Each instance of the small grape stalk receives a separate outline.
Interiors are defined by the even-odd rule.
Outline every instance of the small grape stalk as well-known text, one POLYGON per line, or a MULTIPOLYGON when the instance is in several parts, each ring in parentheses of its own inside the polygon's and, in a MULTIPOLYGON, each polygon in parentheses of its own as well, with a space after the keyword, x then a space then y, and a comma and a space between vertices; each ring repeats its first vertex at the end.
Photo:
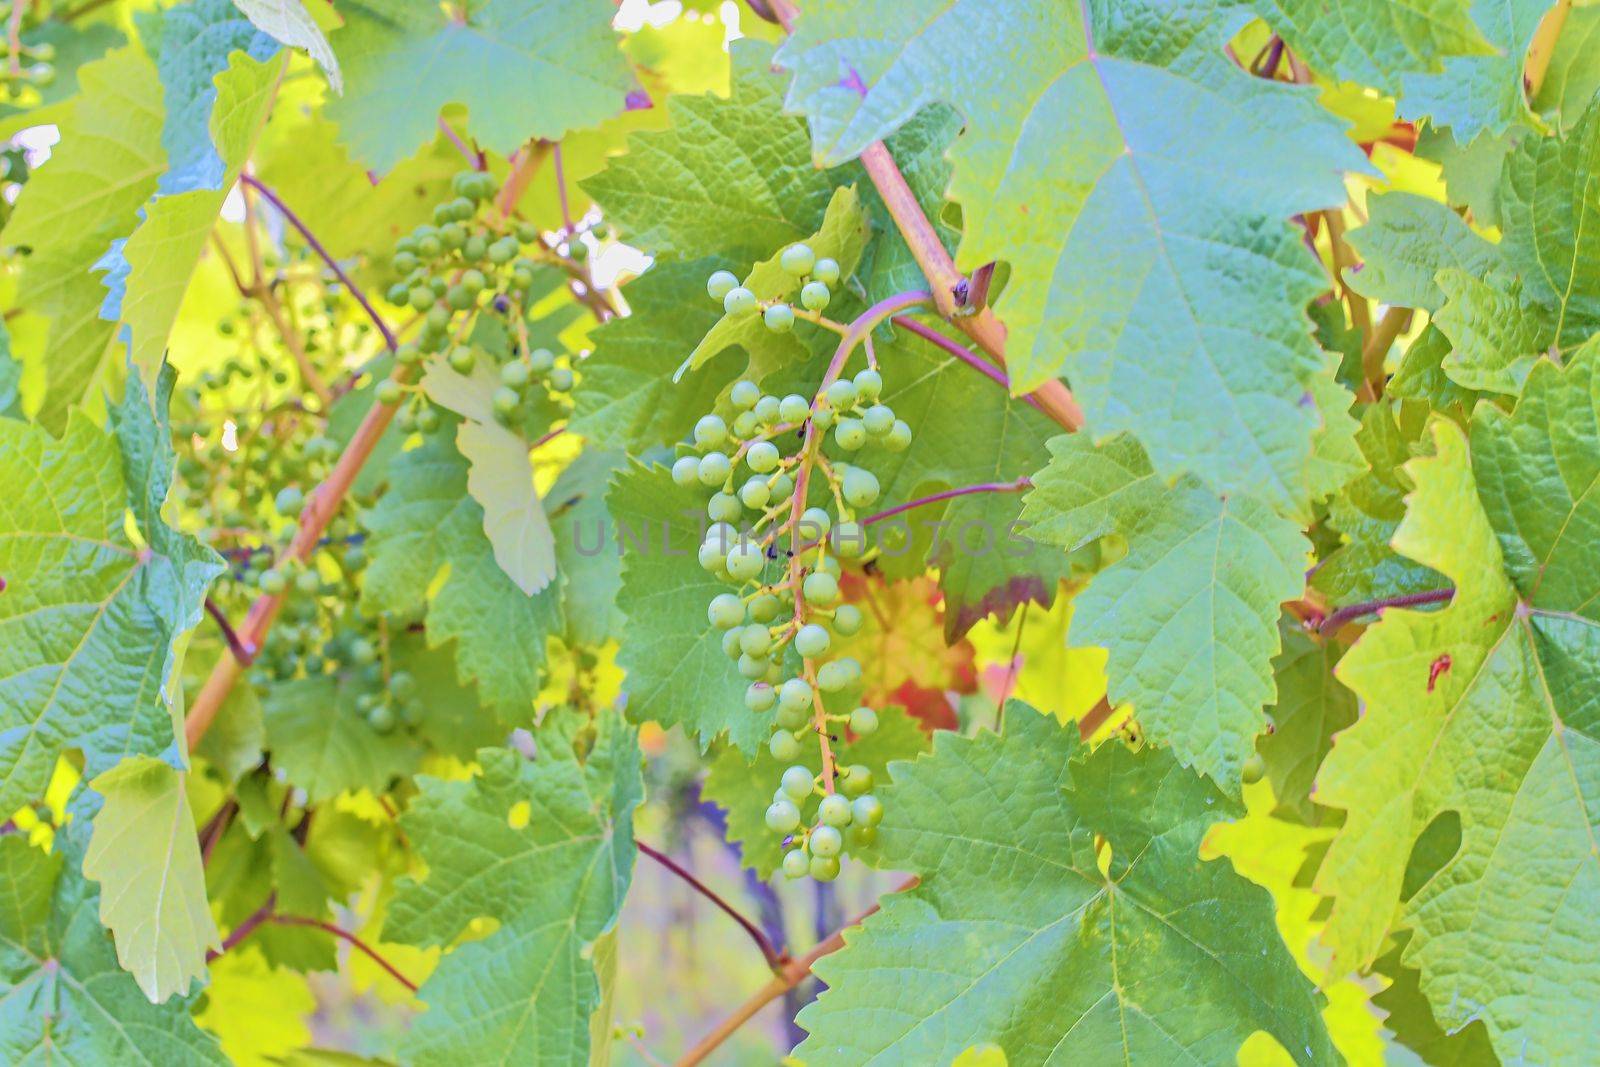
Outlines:
POLYGON ((707 281, 707 292, 730 315, 760 315, 766 327, 779 333, 793 330, 797 317, 846 337, 815 396, 769 395, 748 379, 735 382, 727 396, 732 418, 709 412, 694 425, 693 444, 671 467, 676 484, 712 493, 705 507, 710 522, 698 552, 699 564, 734 587, 711 599, 708 620, 723 633, 723 649, 749 683, 744 702, 751 713, 770 717, 769 753, 787 766, 764 816, 767 827, 790 842, 781 866, 787 877, 832 881, 849 851, 872 845, 883 813, 868 766, 840 763, 834 747, 845 735, 863 737, 878 729, 877 711, 863 706, 843 715, 828 712, 823 697, 849 688, 862 676, 859 661, 837 653, 836 640, 857 634, 863 623, 860 609, 842 601, 839 581, 843 564, 859 558, 869 549, 859 514, 879 499, 879 479, 857 460, 877 449, 898 453, 911 443, 911 429, 881 400, 884 379, 872 364, 848 378, 840 376, 854 343, 847 327, 821 316, 841 275, 838 264, 797 243, 782 252, 779 264, 800 280, 801 314, 782 301, 762 302, 729 271, 717 271, 707 281), (815 743, 822 772, 815 774, 800 759, 815 743), (818 471, 826 490, 815 495, 832 506, 809 504, 818 471), (787 536, 787 565, 778 567, 778 553, 787 536))
MULTIPOLYGON (((423 224, 397 242, 391 264, 399 277, 385 293, 390 303, 411 308, 423 316, 418 340, 401 345, 395 359, 402 368, 417 365, 431 358, 442 361, 460 375, 471 375, 481 360, 498 359, 498 385, 489 399, 492 416, 503 425, 517 430, 547 402, 560 404, 576 383, 574 358, 529 343, 530 307, 538 301, 538 275, 547 262, 561 258, 536 225, 512 219, 493 207, 497 187, 493 176, 469 169, 454 176, 451 196, 433 208, 433 224, 423 224), (513 340, 508 352, 497 354, 470 341, 479 314, 503 317, 513 340)), ((418 388, 396 384, 389 402, 409 388, 418 399, 397 415, 402 432, 431 432, 440 426, 439 414, 427 405, 418 388)), ((568 255, 583 244, 571 239, 568 255)))

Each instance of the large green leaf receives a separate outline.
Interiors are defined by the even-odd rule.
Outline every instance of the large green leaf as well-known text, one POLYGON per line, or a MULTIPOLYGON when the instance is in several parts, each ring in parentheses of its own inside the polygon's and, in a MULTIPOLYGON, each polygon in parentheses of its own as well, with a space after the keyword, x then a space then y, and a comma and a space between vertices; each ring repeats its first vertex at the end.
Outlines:
POLYGON ((809 115, 816 152, 825 164, 846 160, 899 127, 926 104, 946 100, 964 111, 968 129, 952 150, 954 186, 966 226, 957 262, 968 270, 996 258, 1010 261, 1012 276, 997 310, 1009 328, 1007 358, 1014 390, 1026 391, 1064 371, 1098 434, 1137 428, 1161 470, 1192 469, 1224 490, 1249 489, 1288 506, 1303 500, 1316 412, 1300 403, 1322 363, 1301 308, 1326 282, 1283 219, 1345 198, 1338 173, 1367 166, 1308 92, 1252 78, 1225 59, 1221 48, 1245 12, 1219 4, 1030 5, 1007 0, 950 0, 912 20, 887 0, 865 4, 836 0, 810 5, 778 60, 796 71, 788 102, 809 115), (1258 162, 1248 169, 1229 164, 1241 154, 1258 162))
MULTIPOLYGON (((75 412, 59 441, 37 426, 0 419, 0 565, 0 758, 0 810, 11 811, 42 793, 59 754, 71 748, 83 752, 88 775, 99 775, 128 754, 180 759, 163 690, 173 670, 173 641, 198 622, 207 585, 224 568, 214 552, 167 526, 159 515, 169 487, 172 459, 165 419, 154 420, 148 396, 134 378, 108 432, 75 412)), ((169 371, 157 392, 156 409, 165 412, 171 380, 169 371)))
POLYGON ((483 510, 467 491, 468 464, 453 444, 453 424, 427 436, 422 445, 395 458, 390 465, 391 488, 360 520, 370 533, 371 558, 362 591, 363 606, 369 610, 406 615, 426 608, 428 644, 436 648, 453 639, 461 679, 476 681, 482 698, 511 725, 522 724, 530 714, 541 683, 547 638, 562 631, 561 582, 553 582, 533 597, 523 593, 499 566, 484 530, 483 510))
POLYGON ((1436 280, 1447 301, 1435 315, 1434 326, 1451 341, 1451 351, 1441 360, 1442 371, 1464 389, 1516 395, 1537 357, 1555 342, 1555 324, 1547 309, 1528 300, 1520 279, 1502 273, 1479 277, 1453 267, 1441 270, 1436 280))
POLYGON ((1469 16, 1468 0, 1338 0, 1255 0, 1254 8, 1306 62, 1319 72, 1338 79, 1391 90, 1397 88, 1401 75, 1415 71, 1438 71, 1442 60, 1452 56, 1493 54, 1469 16))
POLYGON ((0 836, 0 1057, 13 1064, 68 1062, 88 1064, 154 1063, 224 1067, 229 1063, 213 1039, 195 1025, 183 1000, 152 1006, 133 977, 119 968, 115 951, 99 922, 100 894, 79 873, 93 812, 86 804, 74 804, 74 823, 56 835, 54 855, 32 846, 21 833, 0 836))
POLYGON ((1485 132, 1495 136, 1529 116, 1524 87, 1524 66, 1530 43, 1541 19, 1556 0, 1472 0, 1469 11, 1492 52, 1447 58, 1439 72, 1411 72, 1404 75, 1397 109, 1402 119, 1428 118, 1435 126, 1448 127, 1463 145, 1485 132))
POLYGON ((43 426, 59 433, 67 423, 67 411, 89 393, 104 366, 115 325, 99 318, 106 290, 92 271, 115 239, 126 237, 136 226, 138 210, 154 191, 167 160, 161 144, 162 90, 154 64, 139 49, 128 45, 80 68, 82 91, 68 118, 60 124, 61 142, 48 162, 26 185, 3 235, 7 245, 30 248, 18 292, 19 302, 50 319, 45 397, 36 417, 43 426))
POLYGON ((627 152, 581 184, 631 240, 654 254, 684 259, 721 255, 742 267, 776 253, 785 244, 808 237, 816 227, 833 191, 827 175, 809 166, 804 122, 782 113, 782 81, 771 72, 771 47, 750 41, 733 48, 734 69, 729 97, 672 96, 666 106, 673 123, 668 129, 631 136, 627 152))
POLYGON ((1477 277, 1506 266, 1502 249, 1476 233, 1461 217, 1442 203, 1408 192, 1393 192, 1368 199, 1368 221, 1349 233, 1349 242, 1362 258, 1362 268, 1345 272, 1345 278, 1352 288, 1363 296, 1389 304, 1437 312, 1447 298, 1434 279, 1441 269, 1454 268, 1477 277))
POLYGON ((1197 852, 1213 821, 1242 813, 1235 804, 1160 751, 1133 753, 1114 741, 1092 755, 1081 749, 1075 730, 1014 704, 1003 737, 938 735, 932 755, 894 766, 895 782, 882 792, 886 813, 880 832, 880 866, 919 875, 919 887, 887 898, 880 912, 847 937, 847 948, 815 965, 828 989, 798 1019, 811 1034, 796 1055, 817 1063, 946 1063, 975 1043, 998 1044, 1009 1064, 1232 1062, 1240 1045, 1257 1029, 1268 1031, 1300 1064, 1337 1062, 1319 1013, 1320 997, 1299 971, 1274 927, 1271 897, 1220 861, 1202 862, 1197 852))
POLYGON ((393 777, 415 771, 420 753, 412 740, 399 731, 381 735, 370 726, 356 704, 359 695, 371 689, 352 678, 318 675, 275 683, 262 701, 266 738, 275 765, 284 771, 295 785, 305 790, 310 804, 325 803, 346 790, 365 789, 380 793, 387 789, 393 777))
POLYGON ((606 0, 490 0, 461 9, 460 17, 427 0, 357 0, 339 6, 345 25, 333 35, 333 45, 343 64, 345 92, 325 105, 355 155, 382 174, 434 138, 439 110, 451 102, 468 106, 472 134, 487 148, 507 156, 532 137, 557 141, 569 131, 594 126, 622 110, 633 80, 611 27, 615 7, 606 0))
POLYGON ((158 760, 135 756, 95 779, 92 787, 104 797, 83 862, 83 876, 100 883, 100 920, 115 936, 118 960, 153 1004, 188 991, 193 978, 205 975, 207 950, 220 948, 220 939, 208 905, 196 825, 186 791, 186 776, 158 760))
POLYGON ((1575 6, 1570 10, 1556 43, 1544 81, 1534 102, 1536 110, 1553 119, 1555 125, 1564 130, 1576 124, 1600 91, 1600 6, 1575 6))
POLYGON ((1591 547, 1600 509, 1594 489, 1600 465, 1600 400, 1591 366, 1536 366, 1513 415, 1482 405, 1472 422, 1472 448, 1456 424, 1438 419, 1431 428, 1437 455, 1407 465, 1415 490, 1393 542, 1400 551, 1443 572, 1456 586, 1450 606, 1435 612, 1389 610, 1344 657, 1337 674, 1365 702, 1361 721, 1340 735, 1317 780, 1318 801, 1345 810, 1345 823, 1318 873, 1317 888, 1334 901, 1325 939, 1340 969, 1371 963, 1394 921, 1414 931, 1405 955, 1448 1032, 1482 1018, 1499 1055, 1508 1061, 1576 1062, 1600 1039, 1600 1025, 1585 1005, 1600 979, 1600 963, 1587 948, 1600 933, 1600 861, 1594 845, 1600 824, 1600 706, 1600 611, 1595 605, 1591 547), (1402 881, 1415 843, 1446 815, 1460 822, 1460 849, 1406 900, 1402 881))
POLYGON ((1312 824, 1319 820, 1319 810, 1313 802, 1312 787, 1315 775, 1330 747, 1332 735, 1350 725, 1357 718, 1357 703, 1353 695, 1336 681, 1332 673, 1341 649, 1335 642, 1319 641, 1285 622, 1282 628, 1283 649, 1273 663, 1277 701, 1273 709, 1274 730, 1257 744, 1280 812, 1288 813, 1303 823, 1312 824))
POLYGON ((1301 593, 1307 544, 1295 525, 1248 496, 1219 497, 1188 475, 1169 485, 1154 473, 1144 452, 1132 438, 1123 434, 1098 447, 1081 434, 1052 439, 1050 464, 1036 476, 1022 513, 1032 536, 1071 551, 1114 533, 1127 541, 1127 555, 1098 576, 1075 599, 1073 642, 1108 648, 1109 695, 1114 702, 1131 701, 1152 742, 1173 748, 1180 761, 1216 778, 1227 790, 1237 793, 1240 771, 1265 723, 1263 707, 1276 698, 1271 663, 1279 651, 1279 604, 1301 593))
POLYGON ((539 727, 539 753, 532 762, 505 748, 480 751, 481 773, 467 782, 422 778, 422 791, 400 824, 429 869, 426 878, 402 881, 385 924, 386 939, 448 947, 475 919, 494 919, 499 928, 489 937, 460 945, 447 954, 419 992, 429 1009, 412 1025, 403 1046, 407 1062, 590 1062, 590 1018, 602 1000, 591 955, 597 940, 615 925, 635 862, 631 812, 643 797, 635 732, 610 715, 600 719, 593 749, 580 761, 566 732, 574 713, 566 712, 539 727))
POLYGON ((256 28, 283 44, 304 49, 324 69, 330 85, 336 93, 342 92, 342 75, 338 62, 326 37, 301 0, 230 0, 256 28))

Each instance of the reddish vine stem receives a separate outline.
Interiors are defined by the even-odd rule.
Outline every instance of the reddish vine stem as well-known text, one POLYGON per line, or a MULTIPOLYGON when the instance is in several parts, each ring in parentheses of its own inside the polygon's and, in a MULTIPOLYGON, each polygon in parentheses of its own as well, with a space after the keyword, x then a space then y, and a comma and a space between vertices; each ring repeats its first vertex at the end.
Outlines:
POLYGON ((209 596, 204 599, 204 608, 217 625, 230 651, 236 659, 247 666, 253 662, 256 651, 255 647, 242 641, 221 609, 209 596))
POLYGON ((1009 482, 980 483, 946 490, 915 499, 874 514, 859 521, 862 526, 870 525, 922 506, 971 494, 997 492, 1019 492, 1031 488, 1033 483, 1030 478, 1023 476, 1009 482))
MULTIPOLYGON (((907 316, 895 316, 891 322, 940 348, 986 376, 1009 392, 1010 384, 1009 376, 1003 371, 957 342, 924 323, 907 316)), ((1024 394, 1022 399, 1038 410, 1044 410, 1040 400, 1034 393, 1024 394)))
POLYGON ((776 972, 789 960, 788 954, 779 950, 755 924, 687 869, 665 854, 644 842, 635 840, 638 850, 648 856, 681 879, 739 924, 754 941, 765 959, 769 968, 776 972))
POLYGON ((377 312, 364 293, 316 236, 273 190, 247 172, 240 175, 240 182, 257 192, 271 203, 302 236, 317 254, 327 263, 334 274, 361 306, 380 332, 391 352, 398 348, 398 343, 389 326, 377 312))
POLYGON ((208 950, 207 961, 209 963, 232 949, 248 937, 263 923, 271 917, 276 901, 276 893, 269 893, 264 903, 236 926, 222 942, 218 949, 208 950))
POLYGON ((438 127, 469 163, 473 170, 481 172, 487 170, 487 163, 485 155, 480 149, 476 151, 467 145, 455 129, 441 116, 437 119, 438 127))
POLYGON ((391 963, 354 933, 320 919, 287 915, 273 915, 267 920, 276 925, 312 927, 320 930, 346 942, 364 954, 410 992, 414 994, 419 990, 418 984, 410 980, 391 963))
POLYGON ((570 237, 574 232, 574 226, 571 214, 564 174, 562 151, 560 144, 556 143, 552 148, 551 155, 553 174, 565 231, 570 237))
POLYGON ((1446 602, 1452 599, 1455 589, 1447 588, 1399 595, 1350 605, 1336 610, 1324 618, 1317 628, 1319 634, 1326 636, 1335 633, 1347 623, 1363 616, 1374 614, 1391 607, 1414 607, 1446 602))
MULTIPOLYGON (((843 947, 845 930, 859 925, 880 908, 881 902, 871 907, 820 942, 806 953, 785 963, 772 978, 711 1032, 676 1061, 675 1067, 690 1067, 703 1061, 746 1022, 772 1001, 781 997, 807 977, 817 960, 843 947)), ((892 889, 891 894, 912 889, 919 881, 913 876, 892 889)))

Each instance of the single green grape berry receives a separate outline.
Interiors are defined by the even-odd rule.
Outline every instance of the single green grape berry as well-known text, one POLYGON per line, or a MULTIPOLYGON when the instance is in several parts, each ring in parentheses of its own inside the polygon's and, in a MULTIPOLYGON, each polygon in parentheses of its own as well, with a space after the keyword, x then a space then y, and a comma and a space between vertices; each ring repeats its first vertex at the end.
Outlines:
POLYGON ((769 427, 777 424, 781 418, 781 403, 776 396, 765 395, 760 398, 752 410, 761 424, 769 427))
POLYGON ((880 404, 874 404, 864 413, 862 421, 869 434, 875 437, 881 437, 890 432, 893 428, 895 421, 895 415, 892 409, 886 405, 880 404))
POLYGON ((847 379, 838 379, 828 386, 826 396, 829 403, 837 412, 844 412, 853 406, 856 400, 856 392, 853 382, 847 379))
POLYGON ((314 594, 319 592, 322 584, 320 576, 316 571, 307 569, 295 577, 295 586, 298 592, 308 594, 314 594))
POLYGON ((417 415, 417 425, 419 431, 426 434, 436 431, 441 425, 441 418, 437 410, 430 406, 420 410, 417 415))
POLYGON ((854 560, 865 554, 869 546, 866 530, 862 525, 856 522, 841 522, 830 535, 830 543, 835 554, 841 559, 854 560))
POLYGON ((791 306, 781 303, 777 303, 766 308, 763 313, 763 320, 766 327, 773 332, 782 333, 788 332, 792 329, 795 316, 791 306))
POLYGON ((852 821, 851 802, 839 794, 830 794, 821 800, 818 810, 818 816, 824 825, 841 828, 849 825, 852 821))
POLYGON ((768 670, 768 663, 763 657, 753 656, 742 652, 738 660, 738 670, 742 677, 751 680, 763 679, 766 675, 768 670))
POLYGON ((1243 764, 1241 770, 1242 781, 1246 784, 1254 784, 1258 782, 1265 776, 1266 766, 1264 758, 1258 753, 1253 753, 1243 764))
POLYGON ((364 665, 374 663, 377 657, 377 650, 373 644, 364 638, 358 637, 349 643, 349 655, 352 662, 358 665, 364 665))
POLYGON ((770 593, 760 593, 750 601, 748 610, 750 619, 755 622, 768 623, 775 619, 781 609, 781 604, 778 598, 770 593))
POLYGON ((816 280, 831 287, 837 283, 840 277, 840 266, 833 258, 819 258, 811 269, 810 274, 816 280))
POLYGON ((448 203, 455 221, 464 221, 473 217, 476 211, 476 207, 473 201, 465 195, 459 195, 448 203))
POLYGON ((735 418, 731 427, 731 432, 734 437, 744 440, 755 436, 759 429, 759 422, 753 411, 741 411, 735 418))
POLYGON ((398 402, 402 395, 402 389, 399 383, 390 377, 378 383, 375 390, 375 397, 378 403, 385 405, 392 405, 398 402))
POLYGON ((752 291, 742 286, 736 286, 725 294, 723 301, 724 312, 728 315, 739 315, 753 311, 758 307, 759 301, 752 291))
POLYGON ((797 243, 787 247, 780 255, 780 264, 783 270, 797 276, 802 276, 811 272, 816 263, 816 255, 810 247, 803 243, 797 243))
POLYGON ((402 274, 407 274, 416 269, 419 264, 417 256, 411 252, 397 252, 390 263, 396 272, 402 274))
POLYGON ((810 281, 802 288, 800 298, 802 306, 809 310, 819 312, 826 308, 831 299, 831 293, 827 285, 819 281, 810 281))
MULTIPOLYGON (((766 828, 774 833, 794 833, 800 823, 800 810, 791 800, 775 800, 766 809, 766 828)), ((784 737, 788 734, 773 734, 774 737, 784 737)), ((789 737, 789 741, 794 741, 794 737, 789 737)))
POLYGON ((748 709, 754 712, 764 712, 770 710, 776 702, 776 693, 772 685, 764 681, 754 681, 747 687, 745 695, 745 702, 748 709))
POLYGON ((430 287, 426 286, 416 286, 409 289, 408 299, 411 306, 418 311, 425 311, 433 305, 436 299, 430 287))
POLYGON ((472 349, 465 346, 458 346, 449 351, 448 362, 451 368, 461 375, 470 375, 476 364, 476 357, 472 349))
POLYGON ((461 196, 470 196, 470 191, 476 183, 478 171, 472 170, 464 170, 453 175, 451 184, 453 192, 461 196))
POLYGON ((409 302, 410 294, 410 286, 403 282, 397 282, 390 286, 386 291, 385 295, 388 302, 393 305, 404 305, 409 302))
POLYGON ((394 710, 387 704, 378 704, 366 712, 366 721, 371 728, 380 734, 386 734, 392 731, 397 724, 394 710))
POLYGON ((812 709, 808 707, 792 708, 779 704, 775 714, 775 722, 777 726, 793 731, 808 725, 812 717, 812 709))
POLYGON ((835 880, 840 872, 841 866, 839 858, 835 856, 812 855, 808 864, 808 872, 814 881, 825 883, 835 880))
POLYGON ((851 732, 859 736, 867 736, 875 732, 879 725, 879 717, 875 710, 866 706, 860 706, 850 713, 849 726, 851 732))
POLYGON ((282 573, 274 569, 269 569, 262 574, 259 581, 259 588, 262 593, 274 596, 280 595, 285 592, 288 584, 287 579, 282 573))
POLYGON ((555 366, 555 356, 549 349, 541 348, 536 348, 529 353, 528 360, 531 370, 538 375, 543 375, 547 373, 555 366))
POLYGON ((745 616, 745 605, 737 595, 730 593, 722 593, 713 598, 708 607, 708 621, 719 629, 726 630, 743 624, 745 616))
POLYGON ((541 234, 538 226, 532 222, 522 221, 515 226, 515 234, 519 243, 523 245, 531 245, 539 242, 541 234))
POLYGON ((726 454, 719 451, 711 451, 698 460, 698 477, 701 484, 708 487, 719 486, 725 483, 731 473, 731 462, 726 454))
POLYGON ((742 630, 740 641, 742 652, 754 656, 761 656, 767 654, 772 646, 771 632, 765 627, 758 625, 747 626, 742 630))
POLYGON ((548 373, 547 384, 551 390, 560 393, 569 391, 575 383, 574 372, 568 367, 555 367, 548 373))
POLYGON ((739 285, 739 279, 729 270, 719 270, 711 274, 707 281, 707 292, 712 300, 722 302, 728 294, 739 285))
POLYGON ((779 449, 769 441, 760 441, 751 445, 746 455, 746 462, 752 471, 761 474, 769 473, 777 468, 781 460, 779 449))
POLYGON ((757 476, 750 479, 739 489, 739 498, 747 508, 758 511, 765 508, 770 499, 771 493, 770 488, 765 480, 757 476))
POLYGON ((874 795, 868 793, 856 797, 850 804, 853 822, 859 826, 870 827, 876 827, 883 819, 883 807, 881 801, 874 795))
POLYGON ((806 576, 802 584, 803 593, 807 604, 824 608, 831 607, 838 602, 840 592, 837 578, 825 572, 814 572, 806 576))
POLYGON ((575 262, 582 263, 587 259, 590 251, 587 245, 577 237, 572 237, 567 244, 567 256, 575 262))
POLYGON ((797 848, 789 851, 783 856, 781 867, 783 873, 788 880, 795 880, 805 876, 809 872, 811 860, 803 850, 797 848))
POLYGON ((879 498, 880 488, 878 480, 870 471, 860 468, 851 468, 843 479, 842 492, 846 501, 854 508, 864 508, 874 503, 879 498))
POLYGON ((779 402, 778 415, 778 421, 787 424, 797 425, 805 421, 811 413, 810 404, 805 398, 797 394, 789 394, 779 402))
POLYGON ((302 490, 295 486, 289 486, 282 489, 275 495, 274 506, 279 513, 286 516, 298 514, 304 503, 304 495, 302 490))
POLYGON ((866 429, 860 420, 852 418, 840 419, 834 428, 834 440, 839 447, 847 451, 855 451, 859 449, 866 443, 868 436, 866 429))
POLYGON ((851 681, 849 672, 836 661, 831 661, 822 664, 817 671, 817 687, 825 693, 836 693, 847 687, 851 681))
POLYGON ((897 419, 891 429, 885 436, 883 440, 883 446, 887 451, 896 453, 904 451, 910 445, 912 438, 912 431, 908 424, 902 420, 897 419))
POLYGON ((864 402, 873 402, 881 395, 884 380, 879 372, 870 368, 861 371, 854 377, 853 382, 858 398, 864 402))
POLYGON ((446 250, 453 251, 461 249, 465 243, 467 236, 467 230, 458 222, 452 221, 441 227, 439 237, 441 243, 446 250))
POLYGON ((743 412, 753 409, 760 398, 761 394, 758 386, 747 380, 740 380, 735 382, 730 391, 730 400, 735 407, 743 412))
POLYGON ((430 259, 437 257, 442 252, 442 244, 440 238, 435 234, 429 234, 419 238, 417 245, 419 255, 430 259))
POLYGON ((713 521, 732 522, 737 522, 743 513, 743 506, 739 497, 729 493, 718 491, 707 503, 707 514, 713 521))
POLYGON ((727 439, 727 427, 723 419, 715 414, 708 414, 699 419, 694 428, 693 434, 696 444, 703 448, 713 448, 720 447, 727 439))
POLYGON ((780 786, 783 792, 797 802, 801 801, 813 793, 815 781, 813 774, 809 769, 801 765, 793 765, 785 770, 781 778, 780 786))
POLYGON ((710 573, 715 574, 722 570, 726 561, 726 552, 719 546, 709 541, 703 544, 698 551, 698 560, 703 569, 710 573))
POLYGON ((518 245, 514 237, 508 236, 495 241, 488 247, 488 257, 491 263, 498 265, 504 265, 516 257, 519 251, 518 245))
POLYGON ((800 709, 810 709, 813 701, 813 693, 810 684, 802 678, 792 678, 785 681, 778 691, 778 698, 782 707, 800 709))
POLYGON ((819 540, 827 535, 831 527, 831 520, 826 510, 819 507, 814 507, 805 509, 800 518, 800 536, 807 541, 819 540))
POLYGON ((772 735, 769 741, 769 751, 774 758, 780 761, 788 761, 798 758, 801 752, 802 745, 790 732, 781 730, 772 735))
POLYGON ((416 692, 417 685, 415 677, 407 671, 394 671, 388 681, 388 691, 398 699, 406 699, 416 692))
POLYGON ((496 388, 492 396, 492 409, 497 418, 503 421, 510 419, 516 412, 521 402, 521 395, 515 390, 507 386, 501 386, 496 388))
POLYGON ((821 825, 813 829, 810 835, 808 845, 813 856, 830 858, 839 856, 843 846, 843 837, 838 828, 828 825, 821 825))
POLYGON ((771 494, 774 499, 788 499, 794 491, 794 480, 788 473, 780 473, 770 479, 771 494))
POLYGON ((526 290, 532 286, 534 279, 533 271, 519 267, 514 269, 511 275, 512 286, 516 289, 526 290))
POLYGON ((676 460, 672 467, 672 478, 675 484, 685 488, 699 484, 699 469, 700 459, 694 456, 684 456, 676 460))
POLYGON ((845 793, 855 796, 870 792, 873 782, 873 776, 870 768, 860 764, 852 764, 841 771, 841 787, 845 793))
POLYGON ((743 627, 736 627, 724 633, 722 641, 722 650, 729 658, 736 661, 743 655, 739 647, 739 639, 743 627))
POLYGON ((514 389, 521 389, 531 381, 533 370, 527 361, 520 359, 514 359, 501 367, 500 377, 503 384, 514 389))
POLYGON ((461 285, 457 284, 451 286, 446 293, 445 300, 449 307, 457 311, 464 311, 470 309, 475 302, 475 295, 461 285))
POLYGON ((811 659, 824 655, 830 647, 831 637, 824 627, 815 623, 808 623, 800 628, 795 637, 794 644, 797 653, 804 658, 811 659))
POLYGON ((761 547, 753 542, 747 540, 733 546, 727 556, 726 567, 730 576, 735 580, 741 582, 754 578, 761 573, 766 561, 765 555, 761 547))

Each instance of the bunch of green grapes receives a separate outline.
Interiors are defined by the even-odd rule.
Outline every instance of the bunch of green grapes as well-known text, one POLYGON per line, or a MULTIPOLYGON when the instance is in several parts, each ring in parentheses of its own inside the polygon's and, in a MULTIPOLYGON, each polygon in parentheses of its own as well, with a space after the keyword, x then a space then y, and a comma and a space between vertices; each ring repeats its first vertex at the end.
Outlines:
MULTIPOLYGON (((397 242, 392 264, 400 277, 386 292, 390 303, 410 306, 422 315, 418 340, 401 345, 396 360, 403 367, 419 364, 429 357, 443 358, 458 374, 471 375, 480 360, 498 357, 470 343, 471 326, 479 312, 503 317, 513 340, 507 357, 498 367, 499 383, 491 401, 495 419, 509 427, 519 427, 546 400, 569 393, 575 381, 570 357, 528 345, 529 300, 540 264, 524 250, 549 251, 537 226, 511 219, 494 207, 496 180, 485 172, 466 171, 454 176, 452 198, 434 207, 434 224, 423 224, 397 242)), ((428 432, 437 426, 437 419, 420 400, 400 412, 400 427, 428 432)), ((379 401, 399 402, 405 389, 398 381, 380 385, 379 401)))
POLYGON ((56 70, 53 64, 56 54, 54 45, 45 41, 33 44, 23 43, 14 58, 4 41, 0 39, 0 52, 5 55, 0 61, 0 102, 22 106, 32 106, 38 104, 38 90, 51 85, 56 79, 56 70))
MULTIPOLYGON (((731 389, 732 424, 716 413, 703 416, 693 430, 693 451, 675 460, 671 474, 677 485, 712 491, 705 509, 710 522, 698 553, 699 565, 735 587, 710 601, 707 618, 723 632, 723 649, 749 683, 744 700, 751 713, 770 717, 769 752, 787 767, 765 815, 768 828, 790 840, 781 868, 789 878, 834 879, 848 850, 872 844, 882 812, 869 767, 839 761, 835 746, 847 735, 860 738, 878 729, 878 712, 863 705, 844 715, 827 711, 823 695, 843 691, 860 680, 861 664, 834 651, 835 638, 854 636, 863 625, 861 611, 840 598, 841 564, 859 558, 869 547, 858 513, 877 502, 879 479, 859 461, 876 450, 902 452, 911 442, 911 428, 881 401, 883 378, 870 365, 850 378, 838 377, 813 397, 765 395, 754 382, 739 380, 731 389), (818 776, 798 761, 808 745, 817 745, 823 770, 818 776), (824 499, 830 504, 807 506, 810 499, 824 499)), ((839 275, 838 265, 799 243, 784 250, 779 263, 802 280, 801 303, 809 313, 825 309, 839 275)), ((768 329, 791 330, 796 311, 784 302, 762 303, 725 270, 708 279, 708 292, 731 315, 761 315, 768 329)))

